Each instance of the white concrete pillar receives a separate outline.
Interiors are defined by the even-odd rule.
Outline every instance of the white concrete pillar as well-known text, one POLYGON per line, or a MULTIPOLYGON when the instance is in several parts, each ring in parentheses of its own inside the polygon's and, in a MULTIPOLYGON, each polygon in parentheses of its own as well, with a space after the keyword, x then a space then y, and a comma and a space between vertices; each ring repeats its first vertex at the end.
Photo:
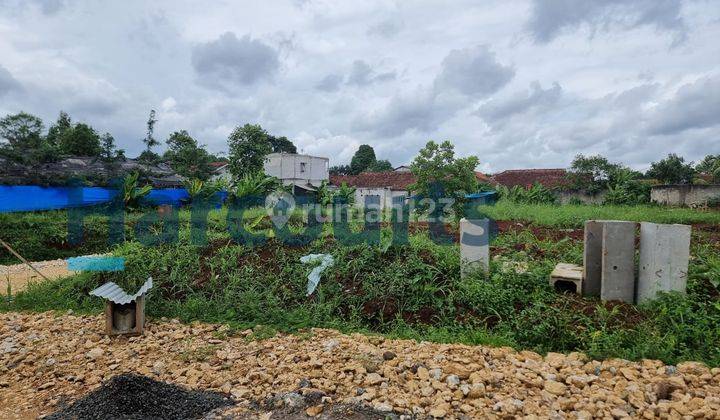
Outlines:
POLYGON ((636 223, 625 221, 603 221, 601 284, 600 296, 602 301, 613 300, 634 303, 635 281, 635 239, 636 223))
POLYGON ((460 246, 461 268, 461 278, 479 269, 489 272, 489 265, 490 257, 489 253, 490 231, 490 223, 489 219, 469 219, 464 218, 460 220, 460 246))
POLYGON ((654 299, 659 291, 676 291, 685 293, 687 282, 690 251, 691 226, 676 224, 641 223, 640 232, 640 265, 638 287, 638 303, 654 299))

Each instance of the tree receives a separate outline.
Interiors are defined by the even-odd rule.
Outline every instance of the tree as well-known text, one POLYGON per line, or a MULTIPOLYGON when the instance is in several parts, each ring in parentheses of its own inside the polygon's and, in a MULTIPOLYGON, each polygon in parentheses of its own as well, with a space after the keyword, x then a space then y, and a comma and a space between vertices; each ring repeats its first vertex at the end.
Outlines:
POLYGON ((657 162, 653 162, 647 173, 648 177, 656 179, 660 182, 666 184, 691 184, 696 173, 692 163, 685 163, 684 158, 674 154, 669 154, 668 157, 657 162))
POLYGON ((109 133, 104 133, 100 138, 101 143, 99 156, 105 161, 110 162, 118 159, 121 151, 117 151, 116 149, 114 137, 109 133))
POLYGON ((151 152, 151 149, 160 144, 154 137, 154 127, 157 121, 156 114, 155 110, 151 110, 150 113, 149 118, 147 122, 147 132, 146 136, 143 140, 146 146, 146 152, 151 152))
POLYGON ((228 139, 229 153, 230 164, 229 164, 230 172, 235 179, 239 179, 248 174, 252 174, 263 171, 264 167, 265 158, 272 150, 270 142, 268 138, 268 134, 260 125, 246 124, 244 126, 236 128, 230 135, 228 139))
POLYGON ((57 121, 50 126, 46 139, 49 144, 55 146, 59 146, 60 142, 60 138, 65 131, 72 128, 72 122, 70 117, 65 111, 60 111, 57 121))
POLYGON ((164 156, 174 171, 183 176, 204 181, 210 178, 213 169, 210 167, 211 157, 205 149, 194 138, 190 136, 186 130, 181 130, 171 134, 166 142, 169 147, 164 156))
MULTIPOLYGON (((414 159, 411 165, 411 170, 417 181, 409 187, 415 194, 436 200, 447 198, 454 200, 452 206, 456 216, 460 218, 463 214, 463 205, 465 201, 465 194, 476 191, 478 184, 474 170, 480 161, 474 156, 463 158, 455 158, 454 147, 451 142, 446 141, 439 145, 433 141, 429 141, 414 159)), ((436 205, 442 207, 441 202, 436 205)))
POLYGON ((63 153, 73 156, 99 156, 101 151, 100 138, 96 131, 88 125, 83 123, 78 123, 70 129, 64 130, 59 140, 60 147, 63 153))
POLYGON ((696 166, 696 170, 698 173, 702 173, 710 175, 713 177, 713 181, 720 182, 720 154, 718 155, 708 155, 696 166))
POLYGON ((364 171, 372 164, 376 161, 376 158, 374 150, 371 146, 363 144, 358 149, 352 158, 350 166, 351 168, 352 174, 356 175, 364 171))
POLYGON ((21 111, 20 113, 12 115, 8 115, 0 120, 0 136, 7 141, 11 149, 18 151, 33 149, 40 147, 42 142, 43 123, 41 119, 33 115, 21 111))
POLYGON ((270 135, 268 135, 268 139, 271 145, 272 153, 289 153, 296 154, 297 150, 296 146, 285 136, 277 137, 270 135))
POLYGON ((366 172, 383 172, 392 171, 393 167, 391 163, 387 160, 377 160, 365 169, 366 172))
POLYGON ((329 174, 332 175, 352 175, 352 170, 350 166, 348 165, 340 165, 338 166, 333 166, 329 168, 329 174))
POLYGON ((571 168, 568 174, 568 178, 573 188, 594 193, 607 189, 610 184, 614 184, 616 180, 614 179, 623 166, 611 163, 606 158, 600 155, 596 155, 587 157, 581 154, 576 156, 572 163, 571 168))

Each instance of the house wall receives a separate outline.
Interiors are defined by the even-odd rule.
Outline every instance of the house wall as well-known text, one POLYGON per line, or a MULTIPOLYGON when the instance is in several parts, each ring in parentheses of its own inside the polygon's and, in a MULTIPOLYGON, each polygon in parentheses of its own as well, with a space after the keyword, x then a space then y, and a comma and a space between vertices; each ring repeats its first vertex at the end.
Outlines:
POLYGON ((396 190, 392 190, 389 188, 365 188, 357 187, 355 193, 355 206, 361 207, 365 204, 365 196, 376 195, 380 197, 381 210, 392 206, 392 201, 394 197, 408 197, 408 191, 396 190))
POLYGON ((590 194, 586 192, 581 191, 559 190, 554 193, 557 197, 560 204, 568 204, 575 200, 579 200, 585 204, 602 204, 606 196, 606 191, 601 191, 595 194, 590 194))
POLYGON ((651 201, 657 203, 672 206, 701 206, 707 204, 708 200, 713 198, 720 197, 720 185, 664 185, 652 187, 651 192, 651 201))
POLYGON ((323 180, 329 180, 329 158, 305 155, 278 153, 274 153, 267 156, 264 166, 265 174, 279 178, 285 185, 295 183, 310 184, 315 186, 319 186, 323 180))

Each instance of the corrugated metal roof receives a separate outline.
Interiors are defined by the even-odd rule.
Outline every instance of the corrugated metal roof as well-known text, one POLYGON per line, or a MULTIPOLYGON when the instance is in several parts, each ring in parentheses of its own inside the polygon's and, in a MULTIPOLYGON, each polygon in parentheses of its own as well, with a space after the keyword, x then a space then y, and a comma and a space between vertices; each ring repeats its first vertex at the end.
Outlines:
POLYGON ((113 282, 108 282, 93 290, 88 294, 106 299, 117 304, 126 304, 132 302, 152 288, 153 284, 151 276, 142 286, 134 295, 129 295, 121 288, 113 282))

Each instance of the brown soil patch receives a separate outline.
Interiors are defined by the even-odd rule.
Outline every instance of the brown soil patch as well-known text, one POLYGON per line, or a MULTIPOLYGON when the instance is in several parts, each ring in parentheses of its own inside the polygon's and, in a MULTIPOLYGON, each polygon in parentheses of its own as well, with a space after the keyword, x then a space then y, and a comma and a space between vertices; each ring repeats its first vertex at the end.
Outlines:
MULTIPOLYGON (((5 295, 9 283, 11 293, 13 294, 25 290, 30 283, 36 283, 45 281, 46 280, 31 268, 25 264, 18 264, 14 265, 0 266, 0 289, 5 295)), ((68 277, 78 273, 77 272, 68 270, 67 262, 64 260, 51 260, 49 261, 31 262, 32 265, 46 277, 51 280, 68 277)))

